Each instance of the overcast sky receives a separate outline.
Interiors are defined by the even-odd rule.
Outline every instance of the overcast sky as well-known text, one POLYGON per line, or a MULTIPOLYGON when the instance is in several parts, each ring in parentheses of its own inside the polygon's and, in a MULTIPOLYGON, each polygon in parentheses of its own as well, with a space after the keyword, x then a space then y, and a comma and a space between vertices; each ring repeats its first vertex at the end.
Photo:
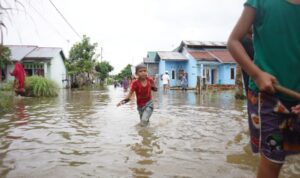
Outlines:
MULTIPOLYGON (((139 64, 147 54, 147 51, 155 51, 172 50, 178 46, 182 40, 215 41, 226 41, 231 30, 239 17, 243 7, 244 0, 52 0, 52 1, 80 35, 84 34, 90 37, 92 42, 98 42, 98 53, 103 46, 103 59, 108 61, 114 66, 115 70, 113 73, 117 73, 128 64, 139 64)), ((71 46, 80 39, 69 27, 63 20, 48 0, 19 0, 24 6, 13 6, 16 10, 2 18, 6 21, 7 29, 4 40, 5 44, 13 44, 32 45, 56 47, 62 47, 67 56, 71 46)))

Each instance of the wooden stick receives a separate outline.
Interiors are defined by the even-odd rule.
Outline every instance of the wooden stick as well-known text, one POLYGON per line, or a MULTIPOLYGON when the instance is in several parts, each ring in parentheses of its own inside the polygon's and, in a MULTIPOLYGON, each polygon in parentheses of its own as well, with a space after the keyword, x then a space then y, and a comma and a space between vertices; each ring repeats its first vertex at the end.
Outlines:
POLYGON ((278 84, 275 84, 274 87, 277 92, 281 93, 293 98, 299 100, 300 102, 300 93, 294 91, 284 87, 278 84))

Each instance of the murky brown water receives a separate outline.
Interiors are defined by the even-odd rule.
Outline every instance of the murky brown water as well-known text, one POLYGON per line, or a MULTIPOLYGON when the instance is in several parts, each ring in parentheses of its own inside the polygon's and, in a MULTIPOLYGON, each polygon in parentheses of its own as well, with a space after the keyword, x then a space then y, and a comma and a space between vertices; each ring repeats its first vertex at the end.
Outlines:
MULTIPOLYGON (((15 107, 14 112, 0 116, 0 177, 14 178, 19 177, 57 178, 96 177, 165 177, 242 178, 255 177, 256 165, 259 157, 252 155, 248 144, 247 125, 244 102, 236 102, 231 92, 213 93, 208 93, 202 96, 196 95, 192 92, 185 93, 178 91, 171 91, 167 94, 159 93, 154 95, 155 111, 151 118, 151 123, 147 128, 141 128, 138 124, 139 120, 135 103, 133 102, 119 108, 114 105, 124 96, 124 92, 120 89, 109 88, 101 91, 77 91, 73 92, 63 91, 59 98, 49 99, 39 99, 27 98, 14 100, 15 107)), ((297 178, 300 174, 300 157, 298 156, 289 159, 282 172, 282 177, 297 178)))

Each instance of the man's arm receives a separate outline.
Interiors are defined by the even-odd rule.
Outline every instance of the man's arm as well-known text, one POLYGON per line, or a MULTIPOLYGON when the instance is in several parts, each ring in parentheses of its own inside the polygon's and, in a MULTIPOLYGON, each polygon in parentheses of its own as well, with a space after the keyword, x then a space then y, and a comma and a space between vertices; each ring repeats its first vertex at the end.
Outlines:
POLYGON ((239 20, 233 30, 229 38, 228 43, 228 48, 230 52, 235 59, 239 64, 249 75, 254 81, 259 89, 262 91, 273 93, 275 92, 275 90, 273 86, 276 82, 276 78, 273 76, 263 71, 254 64, 249 57, 241 43, 242 38, 246 35, 249 29, 253 23, 256 15, 256 11, 254 8, 247 6, 246 5, 241 16, 239 20))

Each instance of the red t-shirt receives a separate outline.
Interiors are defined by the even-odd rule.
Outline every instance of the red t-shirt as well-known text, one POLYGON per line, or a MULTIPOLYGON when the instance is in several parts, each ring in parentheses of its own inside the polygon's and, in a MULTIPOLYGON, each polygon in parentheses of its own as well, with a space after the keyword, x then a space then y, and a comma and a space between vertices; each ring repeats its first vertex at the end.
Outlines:
POLYGON ((154 82, 151 78, 147 77, 146 80, 147 80, 147 84, 146 86, 142 86, 141 82, 138 80, 133 81, 132 85, 131 86, 131 91, 136 93, 137 101, 137 103, 138 107, 142 107, 146 105, 146 103, 152 99, 151 88, 154 83, 154 82))

